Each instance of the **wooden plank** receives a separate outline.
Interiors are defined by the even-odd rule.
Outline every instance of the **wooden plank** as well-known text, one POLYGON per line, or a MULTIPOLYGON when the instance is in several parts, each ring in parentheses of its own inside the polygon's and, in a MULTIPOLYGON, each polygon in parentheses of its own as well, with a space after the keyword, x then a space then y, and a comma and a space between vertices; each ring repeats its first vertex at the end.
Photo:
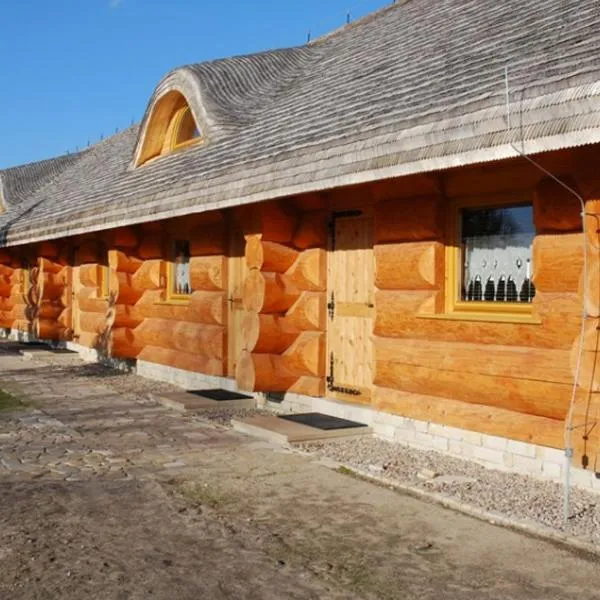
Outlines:
POLYGON ((555 448, 563 448, 564 424, 562 420, 524 414, 489 406, 473 404, 447 398, 430 396, 419 393, 403 392, 383 387, 375 386, 373 396, 373 407, 378 410, 395 414, 410 418, 483 433, 555 448))
POLYGON ((432 296, 430 292, 412 292, 381 290, 375 294, 375 304, 374 333, 379 336, 430 340, 470 342, 474 343, 570 349, 580 329, 581 321, 581 301, 576 294, 565 294, 539 293, 533 301, 533 314, 541 319, 541 324, 507 323, 481 321, 428 319, 416 317, 418 313, 424 314, 422 307, 429 307, 432 296))
POLYGON ((336 314, 340 317, 360 317, 371 318, 373 314, 373 305, 345 302, 336 302, 335 308, 336 314))
POLYGON ((471 373, 467 375, 453 371, 449 371, 380 360, 376 361, 374 383, 380 386, 415 393, 425 392, 429 395, 455 399, 475 404, 483 404, 516 412, 563 420, 567 413, 572 386, 570 384, 535 381, 502 376, 494 376, 471 373))
POLYGON ((555 349, 509 346, 463 342, 373 337, 376 361, 393 362, 455 372, 461 375, 469 373, 555 383, 573 384, 573 375, 570 363, 571 352, 566 349, 555 349))
POLYGON ((245 314, 242 300, 244 281, 248 273, 248 269, 245 257, 245 246, 246 242, 240 230, 232 222, 229 243, 229 255, 227 259, 228 283, 227 297, 228 301, 227 312, 227 359, 226 372, 229 377, 234 377, 239 356, 244 348, 244 340, 242 334, 242 325, 245 314))

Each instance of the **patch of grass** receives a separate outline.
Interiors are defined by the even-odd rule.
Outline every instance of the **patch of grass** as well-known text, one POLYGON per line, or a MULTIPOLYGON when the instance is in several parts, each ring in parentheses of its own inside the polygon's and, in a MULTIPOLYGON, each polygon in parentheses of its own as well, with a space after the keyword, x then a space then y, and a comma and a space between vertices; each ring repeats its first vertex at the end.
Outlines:
POLYGON ((196 505, 207 506, 214 509, 227 504, 233 500, 231 496, 222 490, 217 489, 206 484, 195 484, 185 483, 178 488, 184 498, 196 505))
POLYGON ((353 470, 345 466, 341 465, 342 466, 337 467, 336 471, 339 473, 346 475, 353 476, 351 477, 356 477, 357 475, 353 470))
POLYGON ((8 411, 15 410, 23 406, 22 402, 14 396, 0 389, 0 411, 8 411))

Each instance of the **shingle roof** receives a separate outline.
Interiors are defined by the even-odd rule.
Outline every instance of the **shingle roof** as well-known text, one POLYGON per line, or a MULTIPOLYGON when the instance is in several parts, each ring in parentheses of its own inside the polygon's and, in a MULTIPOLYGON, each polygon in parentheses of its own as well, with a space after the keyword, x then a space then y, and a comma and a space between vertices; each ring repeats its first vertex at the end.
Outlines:
MULTIPOLYGON (((210 143, 162 158, 136 169, 130 168, 138 141, 138 128, 132 128, 97 145, 15 209, 0 217, 10 244, 255 201, 336 186, 514 156, 513 141, 531 153, 600 141, 600 2, 594 0, 411 0, 390 7, 307 46, 192 65, 169 74, 159 85, 149 105, 166 90, 185 85, 207 117, 210 143), (507 132, 504 69, 509 67, 513 129, 507 132)), ((149 116, 141 124, 142 134, 149 116)))
POLYGON ((0 190, 1 198, 4 204, 3 208, 10 208, 16 206, 33 195, 40 189, 52 181, 62 172, 76 163, 80 156, 80 152, 76 154, 70 154, 6 169, 0 171, 0 190))

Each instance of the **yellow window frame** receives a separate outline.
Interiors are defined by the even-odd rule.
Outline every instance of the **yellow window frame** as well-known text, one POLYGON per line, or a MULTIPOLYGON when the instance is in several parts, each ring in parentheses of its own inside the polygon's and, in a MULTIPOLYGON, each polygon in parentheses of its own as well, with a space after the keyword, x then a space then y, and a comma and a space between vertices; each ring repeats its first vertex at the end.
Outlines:
MULTIPOLYGON (((186 303, 190 301, 193 290, 187 294, 183 294, 175 292, 175 261, 176 257, 175 253, 175 249, 177 242, 188 242, 191 246, 191 240, 187 239, 173 239, 170 243, 169 259, 167 263, 166 292, 167 301, 178 303, 186 303)), ((191 259, 191 253, 190 255, 190 261, 191 259)))
POLYGON ((181 127, 187 115, 190 114, 195 121, 193 114, 189 106, 185 105, 177 110, 172 118, 172 124, 169 128, 169 133, 170 137, 169 142, 169 147, 170 151, 174 151, 186 148, 193 145, 204 142, 204 139, 202 133, 196 122, 196 126, 200 134, 198 137, 189 139, 178 143, 177 141, 181 127))
POLYGON ((470 301, 461 300, 462 258, 460 216, 461 210, 465 208, 496 208, 515 206, 532 206, 533 202, 532 194, 527 192, 515 194, 490 196, 486 198, 476 197, 462 197, 451 201, 448 213, 445 261, 446 270, 445 283, 445 314, 432 316, 440 318, 510 322, 527 322, 540 323, 539 319, 535 317, 533 303, 470 301))

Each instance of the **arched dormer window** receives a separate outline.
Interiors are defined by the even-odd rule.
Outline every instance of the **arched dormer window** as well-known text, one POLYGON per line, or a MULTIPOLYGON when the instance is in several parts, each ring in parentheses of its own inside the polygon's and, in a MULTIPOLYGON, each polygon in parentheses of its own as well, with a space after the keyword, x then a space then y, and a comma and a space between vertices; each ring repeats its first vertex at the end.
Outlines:
POLYGON ((171 150, 175 150, 197 142, 202 138, 201 134, 189 107, 184 107, 179 110, 174 117, 174 124, 172 133, 170 137, 170 144, 171 150))
POLYGON ((204 138, 201 129, 198 125, 193 113, 184 96, 179 92, 171 91, 158 100, 154 106, 146 130, 141 153, 137 162, 138 166, 150 160, 190 146, 203 142, 204 138))

